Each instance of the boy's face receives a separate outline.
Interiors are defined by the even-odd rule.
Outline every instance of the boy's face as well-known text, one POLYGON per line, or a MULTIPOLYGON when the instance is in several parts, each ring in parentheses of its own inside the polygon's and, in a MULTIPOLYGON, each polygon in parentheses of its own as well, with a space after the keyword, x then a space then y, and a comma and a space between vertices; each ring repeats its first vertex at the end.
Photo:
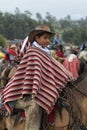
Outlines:
POLYGON ((43 35, 39 37, 40 36, 36 36, 35 39, 39 45, 43 46, 41 47, 46 47, 51 43, 50 38, 51 37, 50 34, 47 33, 43 34, 43 35))

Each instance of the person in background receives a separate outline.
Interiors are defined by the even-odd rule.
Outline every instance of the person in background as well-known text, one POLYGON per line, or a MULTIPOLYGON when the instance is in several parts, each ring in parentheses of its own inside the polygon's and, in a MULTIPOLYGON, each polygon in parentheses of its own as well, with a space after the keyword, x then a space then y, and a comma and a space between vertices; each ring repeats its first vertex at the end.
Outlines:
POLYGON ((12 44, 9 44, 5 46, 4 50, 8 51, 10 49, 11 45, 12 44))
POLYGON ((87 46, 85 46, 83 50, 79 53, 78 58, 81 60, 85 60, 83 61, 87 62, 87 46))
POLYGON ((66 68, 73 74, 74 80, 77 80, 78 76, 79 77, 80 63, 80 62, 77 55, 78 53, 74 50, 71 48, 70 54, 68 54, 68 55, 65 59, 63 63, 64 67, 66 68))
POLYGON ((53 44, 56 45, 62 45, 62 40, 59 35, 60 34, 56 34, 55 38, 54 36, 53 44))
POLYGON ((64 57, 63 46, 64 45, 56 45, 56 53, 58 57, 63 58, 64 57))
POLYGON ((80 63, 80 69, 79 74, 83 73, 84 71, 85 66, 86 68, 87 62, 87 46, 85 46, 83 50, 79 52, 78 56, 80 63))
POLYGON ((18 47, 14 44, 10 45, 9 47, 7 46, 5 50, 4 49, 2 53, 0 50, 0 59, 2 59, 2 58, 6 60, 7 61, 14 61, 16 56, 17 56, 16 50, 17 48, 18 47))
POLYGON ((9 49, 6 50, 6 55, 5 60, 10 61, 15 61, 15 58, 17 55, 16 51, 17 47, 15 44, 12 44, 9 49))
POLYGON ((86 45, 85 44, 87 43, 82 43, 80 47, 80 51, 83 51, 85 49, 86 45))
POLYGON ((53 57, 57 60, 62 63, 63 62, 65 58, 64 57, 63 50, 63 46, 61 45, 55 45, 53 50, 51 50, 51 53, 53 57))

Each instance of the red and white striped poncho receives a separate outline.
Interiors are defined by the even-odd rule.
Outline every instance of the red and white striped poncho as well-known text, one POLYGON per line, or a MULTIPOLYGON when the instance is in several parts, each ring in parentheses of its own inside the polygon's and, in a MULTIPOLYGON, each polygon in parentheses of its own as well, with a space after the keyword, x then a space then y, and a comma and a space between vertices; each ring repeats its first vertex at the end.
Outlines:
POLYGON ((59 93, 66 84, 67 82, 71 80, 72 76, 72 74, 68 71, 67 71, 63 65, 54 59, 45 52, 35 47, 30 47, 29 49, 22 59, 16 72, 9 82, 3 90, 2 97, 5 108, 8 109, 10 108, 6 104, 10 101, 14 101, 23 98, 23 95, 26 94, 33 94, 37 95, 35 97, 36 102, 49 113, 50 113, 54 106, 56 102, 59 97, 59 93))

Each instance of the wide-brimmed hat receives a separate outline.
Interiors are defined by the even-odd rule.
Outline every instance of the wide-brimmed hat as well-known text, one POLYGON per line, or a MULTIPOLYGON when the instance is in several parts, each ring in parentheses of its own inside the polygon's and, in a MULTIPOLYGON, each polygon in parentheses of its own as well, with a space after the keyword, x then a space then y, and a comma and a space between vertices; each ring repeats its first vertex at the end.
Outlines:
POLYGON ((12 48, 16 48, 16 46, 17 45, 13 44, 9 47, 12 48))
POLYGON ((48 25, 40 25, 38 26, 34 29, 34 30, 29 33, 29 40, 32 44, 34 41, 34 39, 36 35, 43 33, 48 33, 52 36, 56 33, 52 32, 51 31, 48 25))

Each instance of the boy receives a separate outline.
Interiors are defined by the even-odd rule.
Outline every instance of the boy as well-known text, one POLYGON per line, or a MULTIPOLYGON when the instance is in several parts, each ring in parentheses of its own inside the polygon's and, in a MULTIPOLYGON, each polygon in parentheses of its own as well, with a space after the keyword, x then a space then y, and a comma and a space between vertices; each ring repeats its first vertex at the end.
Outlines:
MULTIPOLYGON (((39 108, 36 109, 37 104, 41 107, 49 114, 52 110, 59 97, 59 93, 66 84, 69 81, 73 78, 71 73, 65 69, 63 65, 52 58, 50 52, 47 47, 51 42, 50 43, 50 39, 54 34, 54 33, 50 31, 50 29, 48 25, 40 25, 36 27, 35 30, 31 31, 29 35, 29 42, 31 43, 29 48, 26 53, 21 60, 20 64, 19 65, 15 74, 10 81, 6 86, 3 91, 3 102, 5 107, 9 113, 10 115, 10 110, 11 110, 8 103, 12 101, 17 101, 20 99, 24 99, 21 101, 24 101, 24 107, 29 102, 31 103, 30 107, 33 107, 34 113, 35 115, 35 111, 39 108), (28 99, 26 103, 26 101, 25 99, 28 99), (29 98, 26 97, 30 96, 29 97, 29 98)), ((30 126, 32 130, 34 130, 34 124, 33 122, 33 125, 28 125, 28 130, 29 130, 30 126)), ((25 113, 25 114, 29 112, 29 108, 25 107, 25 113)), ((36 116, 32 121, 36 123, 37 115, 36 116)), ((30 118, 30 116, 26 115, 26 118, 30 118)), ((28 119, 29 122, 31 122, 31 120, 28 119)), ((29 124, 28 123, 26 120, 27 124, 29 124)))

